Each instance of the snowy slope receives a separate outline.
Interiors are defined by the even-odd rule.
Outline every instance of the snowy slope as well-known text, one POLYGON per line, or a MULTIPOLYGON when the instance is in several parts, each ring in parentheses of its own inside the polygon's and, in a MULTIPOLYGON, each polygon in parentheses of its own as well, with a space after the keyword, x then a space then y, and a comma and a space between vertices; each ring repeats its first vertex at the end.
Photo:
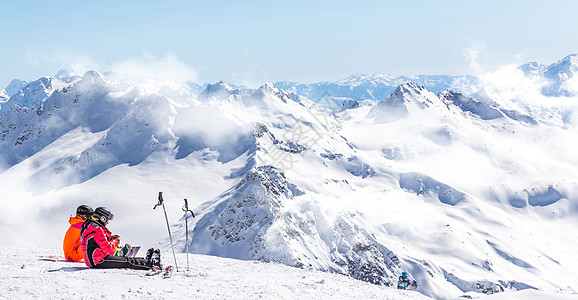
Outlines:
MULTIPOLYGON (((511 283, 520 288, 531 286, 543 288, 550 283, 542 279, 555 275, 544 275, 545 269, 556 266, 561 267, 556 273, 565 273, 560 278, 570 286, 576 277, 570 252, 578 246, 570 241, 558 242, 551 232, 557 232, 557 226, 572 226, 576 219, 576 183, 575 160, 570 153, 576 132, 563 130, 528 127, 506 117, 482 122, 480 117, 458 110, 452 104, 445 109, 431 97, 423 97, 423 90, 418 89, 383 101, 388 105, 397 105, 399 111, 408 112, 392 120, 378 114, 374 117, 374 126, 355 126, 351 123, 344 128, 344 134, 353 145, 372 152, 380 148, 391 166, 399 173, 399 186, 404 190, 415 194, 416 199, 392 191, 382 196, 398 200, 382 200, 383 204, 374 218, 383 222, 380 229, 383 239, 399 238, 401 249, 391 248, 394 252, 402 251, 411 257, 438 257, 432 260, 411 261, 414 275, 418 281, 427 282, 429 277, 441 276, 463 291, 475 290, 474 286, 484 286, 481 290, 488 288, 487 282, 471 279, 483 277, 503 287, 511 283), (552 261, 553 257, 564 257, 564 263, 552 261), (430 204, 423 206, 416 203, 417 198, 430 204), (404 201, 413 201, 406 205, 393 209, 404 201), (362 128, 371 131, 358 135, 362 128), (456 251, 447 252, 448 246, 456 251), (537 141, 549 141, 540 145, 537 141)), ((362 110, 350 114, 374 114, 383 107, 377 106, 372 111, 362 110)), ((441 287, 432 282, 432 289, 439 298, 441 287)))
POLYGON ((165 83, 144 86, 114 81, 93 70, 70 82, 51 79, 63 85, 45 98, 17 98, 13 108, 0 117, 0 183, 5 194, 0 200, 0 229, 5 237, 2 244, 29 242, 58 249, 66 227, 66 220, 77 205, 108 206, 117 216, 110 229, 132 244, 168 246, 163 214, 153 209, 158 191, 163 191, 177 252, 185 250, 185 220, 180 209, 186 197, 197 218, 188 220, 191 252, 244 260, 257 260, 345 275, 379 285, 392 286, 402 271, 409 271, 421 283, 418 292, 438 299, 452 299, 465 294, 474 297, 497 292, 529 291, 575 293, 578 289, 576 260, 572 258, 578 244, 559 229, 575 231, 578 206, 577 160, 573 154, 578 136, 571 110, 557 110, 550 104, 545 115, 516 103, 506 107, 508 97, 495 98, 495 93, 467 95, 448 90, 436 94, 416 83, 401 84, 378 104, 335 111, 295 94, 288 94, 270 83, 255 90, 240 89, 223 82, 208 86, 197 97, 192 89, 165 83))

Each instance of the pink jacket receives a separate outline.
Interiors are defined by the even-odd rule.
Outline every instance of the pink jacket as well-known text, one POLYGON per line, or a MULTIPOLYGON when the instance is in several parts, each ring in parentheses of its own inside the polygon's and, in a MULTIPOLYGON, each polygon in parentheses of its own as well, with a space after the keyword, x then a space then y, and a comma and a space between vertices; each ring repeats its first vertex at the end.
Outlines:
POLYGON ((103 259, 108 255, 114 255, 119 241, 111 239, 111 232, 103 225, 99 222, 93 219, 88 219, 84 225, 81 235, 81 247, 85 263, 90 267, 94 267, 103 259))

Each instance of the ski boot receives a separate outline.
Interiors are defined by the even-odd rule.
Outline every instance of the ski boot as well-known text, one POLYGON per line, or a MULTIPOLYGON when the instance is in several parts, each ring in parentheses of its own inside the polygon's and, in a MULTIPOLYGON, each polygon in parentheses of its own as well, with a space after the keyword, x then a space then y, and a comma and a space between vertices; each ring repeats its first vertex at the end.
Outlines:
POLYGON ((159 249, 153 250, 155 249, 151 248, 147 251, 146 257, 147 263, 147 265, 151 267, 151 270, 145 274, 148 276, 156 275, 161 273, 164 271, 160 260, 160 251, 159 249))

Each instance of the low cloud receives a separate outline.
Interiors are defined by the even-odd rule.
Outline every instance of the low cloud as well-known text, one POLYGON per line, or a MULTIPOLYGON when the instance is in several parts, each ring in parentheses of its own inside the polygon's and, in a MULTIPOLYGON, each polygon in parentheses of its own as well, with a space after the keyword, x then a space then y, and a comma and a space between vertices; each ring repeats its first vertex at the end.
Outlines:
MULTIPOLYGON (((81 74, 89 70, 103 70, 104 65, 96 61, 96 60, 89 56, 78 52, 69 47, 63 46, 51 51, 47 51, 29 50, 24 53, 24 61, 30 68, 41 68, 45 70, 52 67, 51 73, 45 73, 39 76, 54 76, 59 69, 69 69, 81 74)), ((33 80, 37 78, 27 78, 27 80, 33 80)))
POLYGON ((253 127, 252 123, 244 123, 234 118, 229 112, 243 110, 244 108, 234 103, 214 103, 210 104, 203 104, 193 105, 181 110, 176 119, 174 125, 174 132, 179 138, 178 144, 179 148, 178 159, 186 156, 193 152, 206 148, 219 151, 219 156, 218 161, 223 162, 227 162, 237 157, 248 150, 255 147, 255 142, 253 136, 253 127))
MULTIPOLYGON (((478 75, 481 81, 481 85, 485 94, 505 108, 519 110, 534 115, 538 116, 543 120, 559 126, 569 125, 574 126, 578 125, 578 96, 546 96, 543 92, 545 87, 552 85, 548 79, 541 76, 527 76, 518 66, 513 64, 500 67, 493 71, 478 75)), ((563 88, 572 91, 578 91, 578 78, 572 78, 563 84, 563 88)))
POLYGON ((536 104, 544 102, 548 98, 541 93, 542 88, 548 83, 543 77, 533 77, 527 76, 515 65, 511 64, 497 68, 496 70, 479 75, 480 80, 485 88, 491 91, 497 96, 506 101, 510 100, 515 101, 536 104))
MULTIPOLYGON (((235 136, 251 133, 252 127, 236 121, 228 116, 226 111, 227 109, 216 104, 201 104, 191 106, 182 110, 176 120, 174 129, 175 133, 185 136, 189 136, 199 138, 208 146, 217 146, 230 143, 235 140, 235 136)), ((242 109, 240 106, 236 109, 242 109)))
POLYGON ((473 73, 479 73, 483 70, 482 69, 479 63, 480 50, 473 48, 469 48, 463 51, 463 53, 464 57, 469 64, 470 68, 475 72, 473 73))
POLYGON ((163 57, 156 57, 150 53, 146 53, 137 58, 133 58, 114 63, 108 68, 113 72, 138 81, 141 81, 149 79, 173 82, 177 82, 196 81, 198 76, 197 71, 178 59, 175 55, 170 53, 163 57))
POLYGON ((160 81, 180 83, 188 81, 197 81, 198 75, 197 70, 188 65, 172 53, 168 53, 164 56, 158 56, 148 53, 140 54, 132 58, 110 62, 99 61, 93 57, 84 53, 66 46, 62 46, 51 52, 41 52, 33 50, 25 52, 25 61, 29 66, 37 68, 42 67, 42 69, 53 68, 52 73, 43 75, 53 76, 60 69, 69 69, 77 73, 82 74, 90 70, 94 70, 104 73, 110 70, 117 77, 140 83, 148 81, 160 81))

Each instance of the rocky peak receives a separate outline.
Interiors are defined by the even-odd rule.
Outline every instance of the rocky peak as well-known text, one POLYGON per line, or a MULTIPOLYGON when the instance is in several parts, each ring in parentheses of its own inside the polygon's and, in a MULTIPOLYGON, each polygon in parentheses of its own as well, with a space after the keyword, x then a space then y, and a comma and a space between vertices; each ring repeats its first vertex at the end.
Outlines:
POLYGON ((414 82, 408 82, 399 86, 394 93, 395 94, 401 94, 420 95, 424 93, 424 92, 429 91, 424 87, 419 85, 414 82))
POLYGON ((45 100, 52 95, 56 88, 55 84, 57 80, 53 78, 49 77, 42 77, 35 81, 29 83, 12 96, 0 109, 0 114, 2 114, 8 110, 12 107, 16 105, 29 108, 36 108, 40 107, 45 100))
POLYGON ((574 74, 578 72, 578 54, 571 54, 559 61, 550 65, 545 73, 546 77, 554 79, 558 79, 562 81, 566 81, 574 76, 574 74))
POLYGON ((288 198, 293 198, 293 195, 291 191, 288 187, 287 181, 283 171, 279 169, 269 165, 265 166, 261 166, 257 167, 253 170, 247 173, 244 178, 240 183, 241 186, 245 184, 255 184, 259 185, 264 188, 266 192, 265 195, 268 195, 274 197, 284 196, 288 198))
POLYGON ((28 83, 28 82, 21 80, 17 79, 13 79, 10 83, 5 89, 6 94, 10 97, 14 96, 16 94, 25 87, 28 83))
POLYGON ((106 86, 112 86, 112 83, 102 74, 97 71, 93 70, 89 70, 91 71, 87 71, 82 77, 81 80, 86 83, 90 83, 94 86, 99 86, 97 85, 106 86))
POLYGON ((531 62, 518 67, 526 76, 542 76, 546 70, 547 70, 548 66, 541 64, 537 62, 531 62))
POLYGON ((291 99, 284 93, 274 85, 271 83, 266 83, 257 90, 252 96, 254 98, 262 99, 269 95, 269 96, 273 96, 281 100, 282 102, 287 103, 287 101, 291 99))
POLYGON ((210 98, 220 99, 225 98, 233 94, 237 93, 237 90, 229 85, 226 81, 220 81, 218 83, 212 84, 207 85, 204 91, 199 94, 199 99, 212 99, 210 98))
POLYGON ((356 225, 354 213, 344 213, 334 219, 309 204, 291 201, 302 193, 287 179, 283 171, 270 165, 253 168, 245 176, 230 192, 222 195, 221 202, 203 216, 194 228, 191 246, 192 252, 242 259, 255 259, 267 262, 277 262, 301 268, 312 268, 347 275, 357 279, 380 285, 392 285, 395 273, 399 273, 399 258, 391 251, 376 241, 368 232, 356 225), (234 252, 226 250, 234 248, 234 252))
POLYGON ((77 80, 82 78, 80 75, 69 69, 62 69, 58 71, 54 77, 64 82, 69 83, 70 83, 77 80))

